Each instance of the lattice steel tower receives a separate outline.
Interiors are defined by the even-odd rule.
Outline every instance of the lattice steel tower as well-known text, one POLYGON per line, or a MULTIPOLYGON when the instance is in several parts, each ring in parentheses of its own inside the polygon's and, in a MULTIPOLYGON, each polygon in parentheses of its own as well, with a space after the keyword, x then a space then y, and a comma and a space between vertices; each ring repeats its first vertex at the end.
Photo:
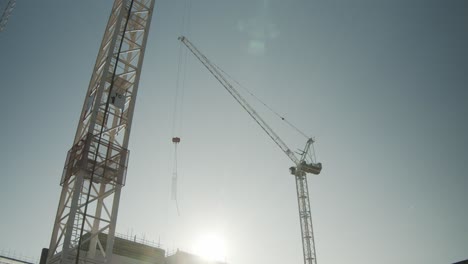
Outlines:
POLYGON ((9 0, 0 18, 0 32, 4 31, 8 22, 10 16, 16 4, 16 0, 9 0))
POLYGON ((61 182, 62 189, 48 254, 47 263, 95 263, 112 262, 112 253, 121 189, 124 186, 129 153, 127 149, 143 59, 155 0, 115 0, 112 9, 86 95, 73 145, 67 155, 61 182))

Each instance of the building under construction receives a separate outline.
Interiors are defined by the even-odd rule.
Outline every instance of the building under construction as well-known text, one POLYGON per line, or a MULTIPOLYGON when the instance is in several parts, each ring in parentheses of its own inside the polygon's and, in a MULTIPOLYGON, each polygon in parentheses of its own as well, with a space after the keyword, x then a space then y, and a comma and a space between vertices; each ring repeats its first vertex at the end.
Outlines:
POLYGON ((21 260, 17 258, 13 257, 6 256, 2 255, 0 255, 0 264, 33 264, 33 262, 26 260, 21 260))
MULTIPOLYGON (((177 249, 175 252, 168 253, 157 244, 134 237, 127 237, 116 235, 114 240, 112 262, 114 264, 221 264, 224 262, 210 261, 199 256, 183 251, 177 249)), ((90 250, 90 243, 88 242, 81 245, 81 255, 86 255, 90 250)), ((106 247, 107 239, 108 238, 107 234, 100 234, 98 237, 100 244, 104 247, 106 247)), ((104 259, 104 256, 98 254, 94 258, 99 261, 104 259)), ((27 262, 4 262, 7 263, 29 263, 27 262)), ((99 249, 94 249, 100 253, 99 249)), ((47 249, 46 251, 42 254, 47 254, 47 249)))

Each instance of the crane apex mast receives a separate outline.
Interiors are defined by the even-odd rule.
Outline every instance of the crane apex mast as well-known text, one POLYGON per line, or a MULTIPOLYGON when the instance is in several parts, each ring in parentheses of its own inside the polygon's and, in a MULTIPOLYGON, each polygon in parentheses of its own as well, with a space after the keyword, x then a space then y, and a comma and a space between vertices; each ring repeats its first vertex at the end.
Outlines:
POLYGON ((303 151, 300 152, 301 157, 300 161, 297 165, 296 167, 290 167, 290 173, 294 175, 302 173, 305 174, 309 173, 317 175, 321 172, 322 168, 322 164, 321 163, 317 163, 312 160, 309 159, 309 162, 307 162, 307 158, 309 155, 310 150, 311 152, 311 146, 315 141, 311 138, 309 138, 303 151))

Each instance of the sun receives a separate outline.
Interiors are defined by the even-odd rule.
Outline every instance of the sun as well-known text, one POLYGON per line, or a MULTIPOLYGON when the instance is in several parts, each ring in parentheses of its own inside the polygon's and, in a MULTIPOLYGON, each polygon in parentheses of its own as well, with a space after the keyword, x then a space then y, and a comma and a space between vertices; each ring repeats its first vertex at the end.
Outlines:
POLYGON ((194 253, 201 257, 210 261, 225 261, 226 255, 226 247, 224 239, 220 236, 214 233, 208 233, 202 235, 198 238, 194 244, 193 249, 194 253))

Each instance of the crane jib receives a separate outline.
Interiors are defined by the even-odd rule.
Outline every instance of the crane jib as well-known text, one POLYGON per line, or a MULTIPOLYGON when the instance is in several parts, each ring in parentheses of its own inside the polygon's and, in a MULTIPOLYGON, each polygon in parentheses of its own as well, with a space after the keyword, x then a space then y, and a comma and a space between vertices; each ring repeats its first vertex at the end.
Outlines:
POLYGON ((294 152, 290 150, 290 149, 276 133, 269 126, 247 102, 233 86, 229 83, 221 72, 211 63, 207 57, 203 54, 184 36, 181 36, 178 38, 194 55, 222 85, 245 110, 280 148, 293 162, 297 167, 301 162, 302 160, 295 156, 294 152))

